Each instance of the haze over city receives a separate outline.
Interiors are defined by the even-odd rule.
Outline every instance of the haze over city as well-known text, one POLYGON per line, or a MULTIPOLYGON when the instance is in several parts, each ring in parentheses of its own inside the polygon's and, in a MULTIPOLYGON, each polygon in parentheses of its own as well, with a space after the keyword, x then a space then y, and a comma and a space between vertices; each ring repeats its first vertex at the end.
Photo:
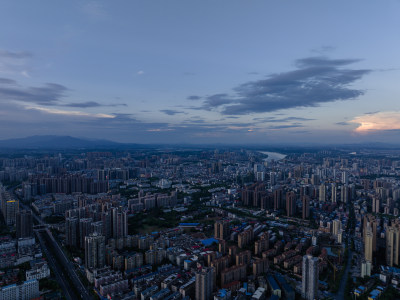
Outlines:
POLYGON ((63 135, 139 143, 272 143, 349 143, 374 142, 395 143, 400 127, 399 81, 400 71, 398 30, 400 1, 373 2, 357 1, 298 1, 294 2, 272 1, 174 1, 71 1, 65 2, 3 1, 0 5, 0 91, 0 140, 33 135, 63 135))

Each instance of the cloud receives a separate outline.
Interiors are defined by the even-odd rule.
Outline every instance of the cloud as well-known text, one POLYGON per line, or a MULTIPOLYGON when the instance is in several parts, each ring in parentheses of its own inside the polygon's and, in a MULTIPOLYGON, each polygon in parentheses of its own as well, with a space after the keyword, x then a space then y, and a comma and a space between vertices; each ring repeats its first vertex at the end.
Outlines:
POLYGON ((23 70, 22 72, 21 70, 21 75, 22 75, 27 78, 31 78, 31 77, 28 72, 27 70, 23 70))
POLYGON ((274 123, 278 123, 298 121, 312 121, 317 119, 306 118, 302 117, 294 117, 278 118, 278 119, 275 117, 269 117, 265 118, 255 118, 252 120, 260 122, 265 122, 270 123, 270 122, 274 123))
POLYGON ((233 101, 229 96, 228 94, 214 94, 216 95, 208 96, 206 99, 203 105, 203 109, 210 110, 211 110, 216 107, 222 106, 223 105, 232 103, 233 101))
POLYGON ((167 109, 163 109, 165 110, 160 110, 160 112, 162 112, 168 115, 172 115, 181 114, 184 112, 175 110, 167 109))
POLYGON ((337 125, 346 126, 351 125, 351 123, 343 121, 341 122, 334 123, 337 125))
POLYGON ((68 116, 80 116, 85 117, 104 118, 115 118, 115 116, 114 115, 106 114, 94 114, 78 111, 69 111, 57 109, 41 107, 29 106, 25 109, 31 110, 35 110, 48 113, 48 114, 52 114, 68 116))
POLYGON ((89 102, 73 103, 69 103, 64 105, 64 106, 69 107, 88 108, 91 107, 98 107, 103 106, 99 103, 94 101, 87 101, 89 102))
POLYGON ((309 58, 305 58, 296 60, 296 66, 301 67, 299 68, 308 67, 315 67, 328 66, 335 67, 347 65, 361 61, 360 59, 328 59, 325 57, 307 57, 309 58))
POLYGON ((0 49, 0 73, 6 74, 21 75, 25 77, 29 77, 27 62, 33 56, 31 52, 23 51, 12 51, 4 50, 0 49))
POLYGON ((231 95, 224 93, 208 96, 203 103, 198 109, 211 110, 216 110, 226 115, 240 115, 278 111, 278 110, 305 107, 315 107, 321 105, 319 104, 343 100, 352 100, 364 94, 364 90, 354 89, 349 86, 372 71, 365 69, 348 69, 342 67, 361 61, 358 59, 331 59, 324 57, 309 57, 300 59, 295 62, 297 69, 291 71, 269 75, 266 79, 255 81, 251 81, 238 86, 233 89, 235 93, 231 95))
POLYGON ((372 111, 374 112, 369 112, 363 113, 366 115, 373 115, 379 113, 379 111, 372 111))
POLYGON ((122 106, 126 106, 128 105, 124 103, 116 104, 101 104, 97 102, 93 101, 86 101, 88 102, 68 103, 61 106, 70 107, 84 108, 99 107, 113 107, 122 106))
POLYGON ((356 117, 349 122, 358 124, 358 126, 355 130, 355 132, 362 133, 366 133, 382 131, 395 130, 400 130, 400 111, 388 111, 384 112, 371 113, 364 115, 356 117))
POLYGON ((13 85, 17 84, 15 80, 10 79, 6 78, 0 78, 0 85, 3 84, 9 85, 13 85))
POLYGON ((293 123, 295 124, 288 124, 282 125, 270 126, 267 128, 272 129, 280 129, 295 128, 299 128, 304 127, 303 125, 298 123, 293 123))
POLYGON ((11 101, 11 100, 38 104, 43 105, 56 105, 65 95, 68 90, 65 86, 59 84, 53 83, 48 83, 41 87, 31 87, 25 88, 18 85, 14 80, 8 79, 3 78, 0 82, 0 101, 11 101))
POLYGON ((61 100, 67 96, 66 93, 69 89, 62 85, 54 83, 48 83, 41 87, 22 87, 14 80, 7 78, 0 78, 0 102, 17 101, 27 103, 34 103, 38 105, 49 106, 55 106, 70 107, 83 108, 106 107, 128 106, 124 103, 106 104, 102 104, 95 101, 64 103, 61 100))
POLYGON ((13 59, 21 59, 30 58, 33 56, 32 53, 24 51, 16 52, 4 50, 0 50, 0 58, 13 59))
POLYGON ((190 100, 200 100, 202 97, 194 95, 190 95, 192 96, 188 96, 187 99, 190 100))
POLYGON ((184 122, 182 123, 187 124, 206 124, 206 121, 203 119, 195 119, 192 118, 184 120, 184 122))
POLYGON ((143 70, 139 70, 137 73, 137 75, 143 75, 145 72, 143 70))

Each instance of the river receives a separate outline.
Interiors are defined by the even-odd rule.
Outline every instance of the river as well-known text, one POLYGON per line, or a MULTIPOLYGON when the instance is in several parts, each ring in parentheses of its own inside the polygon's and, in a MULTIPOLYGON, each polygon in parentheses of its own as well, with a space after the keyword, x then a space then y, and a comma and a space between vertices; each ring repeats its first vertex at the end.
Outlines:
POLYGON ((263 160, 269 162, 273 160, 275 160, 276 161, 284 159, 287 155, 275 152, 259 151, 259 152, 263 154, 268 155, 268 157, 263 160))

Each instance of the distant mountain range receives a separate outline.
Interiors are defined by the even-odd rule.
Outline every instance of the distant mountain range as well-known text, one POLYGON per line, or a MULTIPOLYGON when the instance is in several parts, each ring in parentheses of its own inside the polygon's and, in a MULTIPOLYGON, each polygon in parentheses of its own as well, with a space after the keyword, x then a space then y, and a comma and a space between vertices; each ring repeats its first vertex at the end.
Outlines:
MULTIPOLYGON (((68 149, 91 148, 117 148, 123 146, 127 146, 127 144, 123 144, 111 141, 105 140, 92 140, 79 138, 68 136, 62 136, 44 135, 42 136, 33 136, 22 138, 11 139, 5 140, 0 140, 0 148, 7 149, 68 149)), ((135 144, 129 144, 132 146, 135 144)))
POLYGON ((264 151, 273 151, 285 153, 290 153, 298 151, 302 152, 306 149, 315 151, 329 148, 333 150, 349 151, 362 150, 360 149, 400 150, 400 145, 396 144, 382 143, 337 144, 304 144, 299 145, 293 144, 248 144, 244 145, 224 144, 149 144, 121 143, 100 139, 95 139, 79 138, 68 136, 44 135, 40 135, 21 138, 0 140, 0 151, 21 150, 27 149, 34 150, 44 150, 99 149, 109 150, 116 149, 147 149, 168 148, 197 149, 228 148, 233 149, 239 149, 243 148, 264 151))

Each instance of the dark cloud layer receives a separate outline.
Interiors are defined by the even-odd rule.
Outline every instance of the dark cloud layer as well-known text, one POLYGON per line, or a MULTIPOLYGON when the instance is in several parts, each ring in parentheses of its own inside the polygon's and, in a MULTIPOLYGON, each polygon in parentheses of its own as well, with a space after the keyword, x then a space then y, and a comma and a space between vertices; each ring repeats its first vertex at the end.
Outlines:
POLYGON ((42 105, 55 105, 64 97, 67 90, 69 90, 65 86, 58 84, 52 83, 48 83, 41 87, 31 87, 25 88, 18 85, 14 80, 8 79, 3 78, 0 82, 0 101, 8 101, 12 100, 25 102, 34 103, 42 105))
POLYGON ((8 78, 0 78, 0 84, 16 84, 16 81, 8 78))
POLYGON ((126 106, 128 105, 123 103, 117 104, 101 104, 97 102, 93 101, 87 101, 87 102, 69 103, 62 106, 71 107, 82 108, 101 107, 105 106, 109 107, 126 106))
POLYGON ((163 109, 165 110, 160 110, 160 112, 162 112, 168 115, 174 115, 184 113, 181 111, 174 110, 168 109, 163 109))
POLYGON ((187 99, 190 100, 200 100, 202 97, 194 95, 190 95, 192 96, 188 96, 187 99))
POLYGON ((124 103, 108 104, 102 104, 95 101, 64 103, 61 100, 67 96, 68 88, 62 85, 54 83, 48 83, 41 87, 21 87, 15 80, 7 78, 0 78, 0 102, 17 101, 47 106, 57 106, 81 108, 106 107, 128 106, 124 103))
POLYGON ((351 125, 353 124, 344 121, 335 123, 337 125, 346 126, 351 125))
POLYGON ((269 117, 265 118, 255 118, 252 120, 259 122, 264 122, 271 123, 269 122, 276 123, 286 122, 301 121, 311 121, 315 120, 315 119, 299 117, 290 117, 282 118, 269 117))
POLYGON ((364 90, 352 89, 350 85, 372 71, 365 69, 346 69, 341 67, 358 62, 358 59, 329 59, 325 57, 310 57, 308 58, 300 59, 295 62, 297 69, 283 73, 273 74, 262 80, 248 82, 240 85, 234 88, 235 95, 221 94, 217 94, 206 97, 201 108, 205 110, 217 110, 226 115, 243 115, 247 114, 268 112, 299 107, 315 107, 323 103, 331 102, 341 100, 352 100, 364 94, 364 90))
POLYGON ((270 126, 267 128, 272 129, 280 129, 295 128, 299 128, 304 127, 303 125, 296 123, 294 124, 278 125, 274 126, 270 126))

